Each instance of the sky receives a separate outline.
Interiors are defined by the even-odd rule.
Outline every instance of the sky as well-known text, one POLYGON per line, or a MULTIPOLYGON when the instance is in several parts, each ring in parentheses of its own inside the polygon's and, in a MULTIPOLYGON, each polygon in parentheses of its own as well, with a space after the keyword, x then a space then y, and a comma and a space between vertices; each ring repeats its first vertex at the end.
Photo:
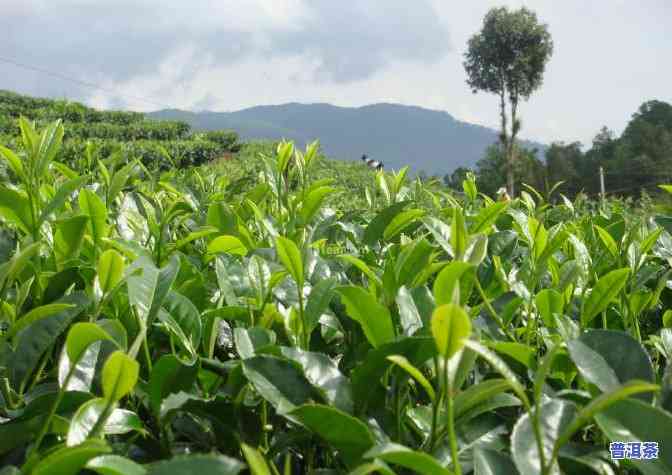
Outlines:
POLYGON ((0 88, 27 94, 76 100, 98 108, 117 108, 147 111, 170 107, 191 110, 231 111, 262 104, 326 102, 342 106, 358 106, 385 101, 446 111, 458 119, 495 128, 499 125, 497 97, 483 93, 473 94, 468 87, 462 62, 467 40, 482 27, 482 18, 492 6, 529 7, 548 25, 554 41, 554 53, 546 69, 543 86, 521 108, 523 126, 520 137, 549 143, 580 141, 587 145, 603 125, 620 134, 631 116, 644 101, 654 99, 672 102, 672 34, 672 0, 467 0, 160 0, 0 0, 0 88))

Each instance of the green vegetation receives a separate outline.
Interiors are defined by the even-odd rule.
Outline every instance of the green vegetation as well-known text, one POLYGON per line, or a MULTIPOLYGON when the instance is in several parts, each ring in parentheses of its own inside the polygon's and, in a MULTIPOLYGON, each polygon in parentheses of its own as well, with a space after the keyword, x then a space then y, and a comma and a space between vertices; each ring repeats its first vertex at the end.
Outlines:
POLYGON ((495 202, 479 192, 473 175, 464 180, 459 197, 435 185, 407 179, 406 172, 374 174, 363 166, 325 161, 315 142, 302 152, 289 143, 246 145, 238 158, 205 166, 149 170, 136 155, 113 152, 68 156, 63 125, 53 121, 37 131, 28 120, 18 119, 20 134, 0 150, 9 177, 0 187, 3 256, 0 261, 0 455, 3 473, 74 474, 85 471, 103 474, 210 473, 214 474, 413 473, 435 474, 671 473, 672 391, 672 290, 667 286, 672 272, 672 218, 624 208, 619 201, 550 203, 553 193, 540 194, 530 187, 512 202, 495 202), (609 441, 658 441, 659 459, 611 462, 607 450, 609 441))
MULTIPOLYGON (((635 198, 640 198, 643 192, 649 195, 661 195, 657 184, 672 182, 672 105, 659 101, 647 101, 635 113, 621 136, 617 137, 605 127, 595 136, 591 148, 584 152, 579 142, 567 144, 560 142, 553 143, 546 151, 545 162, 534 149, 519 148, 514 165, 515 188, 520 189, 525 182, 539 190, 549 191, 555 183, 562 182, 557 190, 568 197, 575 198, 581 194, 596 198, 600 192, 599 169, 603 167, 605 178, 605 190, 608 195, 635 198)), ((500 147, 492 145, 482 159, 478 161, 473 171, 477 177, 478 187, 486 194, 494 194, 506 181, 505 155, 500 147)), ((444 177, 444 181, 451 189, 461 189, 461 184, 470 169, 461 167, 444 177)), ((659 200, 667 197, 659 196, 659 200)))
POLYGON ((66 132, 63 139, 61 160, 69 166, 78 166, 78 161, 92 155, 108 156, 116 151, 125 160, 138 158, 145 167, 167 169, 172 167, 203 164, 228 153, 237 152, 239 147, 237 134, 232 131, 215 131, 200 133, 191 133, 188 123, 177 121, 155 121, 146 119, 142 113, 115 111, 98 111, 74 102, 38 99, 0 90, 0 143, 17 145, 15 139, 19 133, 19 118, 24 117, 42 126, 57 119, 63 120, 66 132))
MULTIPOLYGON (((590 201, 580 191, 595 188, 598 167, 608 168, 610 185, 629 190, 671 181, 672 106, 655 101, 645 103, 618 140, 604 129, 585 154, 578 144, 552 144, 544 164, 531 150, 517 150, 518 104, 538 88, 552 47, 549 33, 528 10, 493 9, 486 17, 483 30, 470 41, 465 63, 471 88, 499 94, 502 117, 501 145, 491 147, 473 172, 462 167, 446 178, 448 188, 433 180, 408 177, 408 167, 392 173, 371 171, 363 164, 328 160, 314 141, 301 150, 288 141, 239 143, 235 131, 192 132, 184 121, 149 121, 140 113, 97 111, 72 102, 35 99, 0 91, 0 435, 0 475, 64 474, 141 475, 196 473, 223 475, 359 474, 526 475, 639 473, 650 475, 672 472, 672 207, 610 199, 590 201), (656 454, 644 449, 645 460, 611 460, 609 442, 656 442, 656 454), (514 199, 489 197, 506 182, 514 199)), ((661 193, 672 193, 672 185, 659 185, 661 193)))

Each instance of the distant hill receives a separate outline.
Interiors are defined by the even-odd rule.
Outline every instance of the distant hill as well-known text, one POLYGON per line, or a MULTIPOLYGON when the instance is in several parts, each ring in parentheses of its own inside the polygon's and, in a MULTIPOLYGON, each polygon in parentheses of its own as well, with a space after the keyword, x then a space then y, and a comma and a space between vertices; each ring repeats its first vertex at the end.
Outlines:
MULTIPOLYGON (((383 161, 386 168, 397 169, 409 164, 415 172, 425 171, 429 174, 443 175, 460 166, 473 167, 478 159, 482 158, 487 147, 498 140, 498 134, 495 130, 457 120, 446 112, 426 109, 419 107, 382 103, 355 108, 339 107, 328 104, 308 104, 290 103, 285 105, 259 106, 233 112, 188 112, 174 109, 157 111, 147 115, 154 118, 187 121, 193 128, 202 130, 233 129, 244 139, 291 139, 302 145, 318 138, 326 154, 333 158, 355 160, 365 153, 371 158, 383 161)), ((524 146, 545 149, 541 144, 525 142, 524 146)))

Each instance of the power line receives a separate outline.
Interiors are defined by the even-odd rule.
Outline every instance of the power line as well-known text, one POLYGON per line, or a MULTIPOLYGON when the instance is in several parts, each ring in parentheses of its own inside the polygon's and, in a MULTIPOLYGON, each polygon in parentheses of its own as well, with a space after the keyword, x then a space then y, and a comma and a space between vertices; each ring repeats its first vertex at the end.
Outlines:
POLYGON ((143 97, 125 94, 121 94, 117 91, 97 84, 85 81, 42 68, 22 63, 6 57, 0 57, 0 61, 21 68, 44 74, 77 84, 86 87, 110 93, 122 98, 142 101, 166 109, 171 109, 175 107, 168 105, 143 97))

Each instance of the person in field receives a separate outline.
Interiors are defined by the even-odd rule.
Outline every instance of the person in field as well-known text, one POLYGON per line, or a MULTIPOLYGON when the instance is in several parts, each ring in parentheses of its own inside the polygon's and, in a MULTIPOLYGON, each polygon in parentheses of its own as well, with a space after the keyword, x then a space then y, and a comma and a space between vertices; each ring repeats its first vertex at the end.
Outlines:
POLYGON ((362 154, 361 160, 367 164, 370 168, 375 169, 378 171, 382 170, 384 165, 381 161, 370 159, 368 157, 365 153, 363 156, 362 154))

